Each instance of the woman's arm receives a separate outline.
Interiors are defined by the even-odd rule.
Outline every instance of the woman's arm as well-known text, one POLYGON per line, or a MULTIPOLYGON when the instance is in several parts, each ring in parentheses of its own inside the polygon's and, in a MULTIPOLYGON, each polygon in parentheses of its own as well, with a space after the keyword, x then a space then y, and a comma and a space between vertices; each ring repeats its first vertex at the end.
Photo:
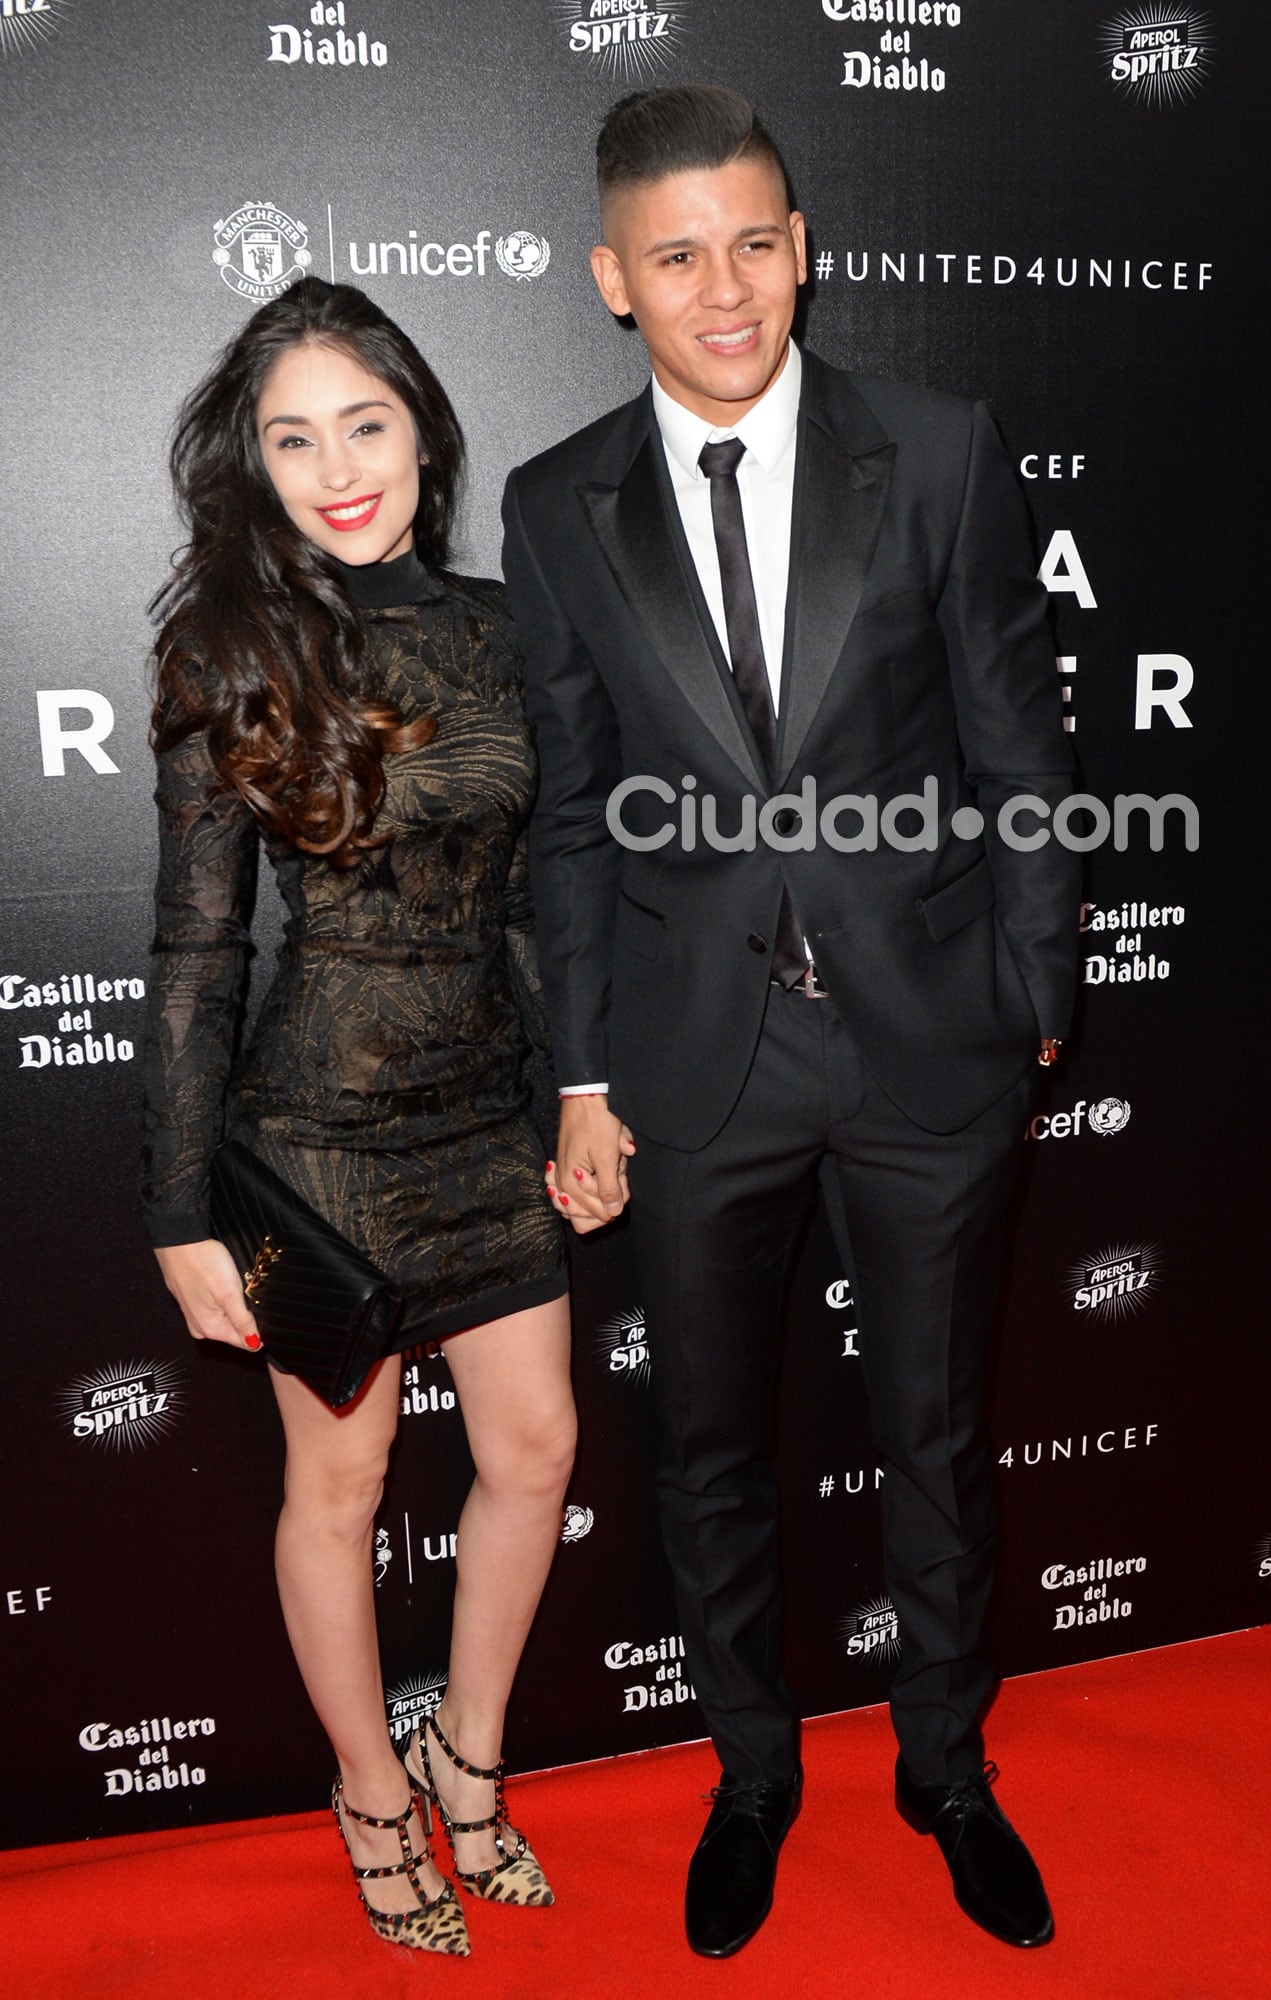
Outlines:
POLYGON ((195 1337, 224 1338, 245 1345, 260 1344, 231 1257, 212 1236, 208 1200, 211 1155, 222 1136, 225 1094, 243 1014, 259 844, 256 820, 236 794, 216 790, 216 776, 202 736, 194 735, 159 756, 156 798, 159 810, 160 851, 145 1054, 141 1194, 143 1217, 165 1278, 195 1337))

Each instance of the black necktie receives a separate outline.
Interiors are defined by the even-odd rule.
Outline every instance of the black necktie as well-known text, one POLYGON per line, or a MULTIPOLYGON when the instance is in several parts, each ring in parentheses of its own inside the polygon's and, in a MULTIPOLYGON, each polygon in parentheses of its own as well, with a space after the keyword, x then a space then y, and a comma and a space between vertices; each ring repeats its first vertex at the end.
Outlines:
POLYGON ((698 464, 710 482, 712 517, 720 569, 727 636, 734 680, 757 747, 770 775, 774 775, 776 726, 769 679, 764 655, 736 471, 747 447, 738 438, 703 445, 698 464))
MULTIPOLYGON (((725 619, 733 677, 758 750, 771 778, 775 781, 776 720, 762 641, 736 472, 746 448, 739 438, 703 445, 698 463, 711 485, 712 518, 720 569, 725 619)), ((808 961, 788 897, 783 893, 773 950, 772 975, 783 987, 793 986, 806 974, 808 961)))

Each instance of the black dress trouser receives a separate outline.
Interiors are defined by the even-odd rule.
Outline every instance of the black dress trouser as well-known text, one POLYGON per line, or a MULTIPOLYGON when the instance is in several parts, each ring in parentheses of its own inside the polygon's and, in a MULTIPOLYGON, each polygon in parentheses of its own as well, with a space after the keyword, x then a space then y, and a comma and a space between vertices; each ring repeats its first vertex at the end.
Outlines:
POLYGON ((983 1633, 995 1559, 994 1465, 982 1415, 1006 1206, 1033 1087, 1027 1076, 963 1131, 943 1137, 916 1128, 874 1083, 832 1002, 773 987, 751 1070, 737 1104, 718 1136, 698 1153, 677 1152, 640 1135, 630 1167, 632 1225, 659 1419, 658 1499, 689 1669, 722 1766, 741 1782, 788 1778, 798 1762, 798 1722, 778 1661, 781 1603, 775 1478, 770 1460, 780 1312, 789 1254, 827 1158, 836 1166, 849 1241, 841 1246, 853 1284, 872 1433, 883 1462, 884 1572, 900 1625, 901 1657, 890 1695, 894 1728, 910 1773, 920 1785, 948 1783, 979 1769, 983 1753, 977 1718, 995 1677, 983 1633))

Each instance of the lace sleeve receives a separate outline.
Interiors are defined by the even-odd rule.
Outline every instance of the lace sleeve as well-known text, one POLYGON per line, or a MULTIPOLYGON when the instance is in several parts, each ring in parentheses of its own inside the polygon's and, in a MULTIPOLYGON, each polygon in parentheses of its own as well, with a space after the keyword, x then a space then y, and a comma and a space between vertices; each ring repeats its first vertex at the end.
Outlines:
POLYGON ((539 972, 529 887, 528 857, 526 836, 523 831, 514 848, 505 890, 505 936, 514 991, 526 1037, 535 1052, 550 1058, 550 1037, 539 972))
POLYGON ((193 736, 159 757, 156 799, 159 810, 160 858, 155 898, 156 924, 148 999, 148 1028, 143 1067, 144 1090, 141 1201, 146 1228, 155 1247, 202 1240, 211 1234, 207 1203, 209 1159, 222 1134, 225 1094, 242 1017, 259 844, 256 820, 236 794, 216 791, 214 773, 202 736, 193 736))
POLYGON ((547 1017, 539 972, 529 886, 527 837, 523 831, 514 849, 505 890, 505 939, 512 986, 527 1045, 524 1078, 530 1094, 532 1116, 545 1150, 550 1153, 555 1147, 559 1106, 547 1017))

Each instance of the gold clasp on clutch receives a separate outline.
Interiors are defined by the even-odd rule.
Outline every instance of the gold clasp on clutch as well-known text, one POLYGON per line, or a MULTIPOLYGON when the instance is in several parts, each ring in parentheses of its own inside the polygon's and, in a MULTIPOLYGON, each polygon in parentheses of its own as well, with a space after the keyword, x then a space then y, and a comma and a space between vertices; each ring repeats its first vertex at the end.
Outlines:
POLYGON ((247 1300, 254 1307, 258 1302, 258 1291, 271 1266, 283 1256, 282 1249, 275 1244, 271 1235, 267 1234, 251 1269, 243 1274, 244 1289, 247 1300))

